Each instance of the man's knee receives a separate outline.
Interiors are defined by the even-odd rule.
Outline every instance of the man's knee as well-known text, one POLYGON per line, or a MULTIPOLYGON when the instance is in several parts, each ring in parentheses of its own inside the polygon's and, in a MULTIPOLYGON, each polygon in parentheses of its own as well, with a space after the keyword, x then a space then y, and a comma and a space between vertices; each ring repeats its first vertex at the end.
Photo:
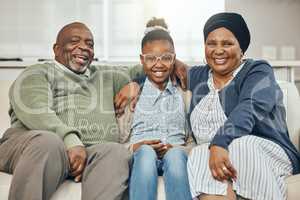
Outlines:
POLYGON ((54 133, 49 132, 45 131, 34 131, 36 133, 25 148, 19 161, 16 165, 16 169, 15 173, 22 174, 24 169, 30 170, 33 169, 39 169, 46 181, 49 180, 56 180, 57 176, 61 182, 68 173, 68 168, 69 164, 67 155, 64 144, 60 138, 54 133))
MULTIPOLYGON (((131 155, 129 151, 124 145, 117 143, 106 143, 104 144, 98 144, 91 147, 89 151, 90 151, 91 154, 98 155, 98 157, 108 156, 112 158, 113 159, 121 161, 122 160, 129 162, 131 158, 131 155)), ((92 157, 94 157, 93 155, 92 157)))
POLYGON ((24 152, 30 152, 28 153, 37 152, 40 154, 43 154, 53 156, 57 156, 61 157, 62 156, 66 156, 66 151, 65 146, 62 140, 59 136, 54 133, 47 131, 33 131, 37 133, 36 134, 35 137, 33 137, 26 148, 24 152))
POLYGON ((107 145, 109 149, 110 147, 111 156, 118 158, 122 158, 126 161, 130 161, 131 155, 129 151, 124 145, 116 143, 108 143, 107 145))

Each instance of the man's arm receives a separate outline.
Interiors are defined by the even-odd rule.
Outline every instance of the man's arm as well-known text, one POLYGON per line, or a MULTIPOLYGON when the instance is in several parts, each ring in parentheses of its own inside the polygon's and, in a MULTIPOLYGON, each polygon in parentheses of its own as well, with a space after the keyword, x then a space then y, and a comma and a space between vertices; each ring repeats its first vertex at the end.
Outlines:
MULTIPOLYGON (((247 135, 251 134, 252 130, 256 123, 263 123, 262 121, 270 114, 275 105, 277 101, 281 96, 281 91, 276 85, 275 78, 272 69, 272 67, 266 64, 261 64, 249 73, 245 79, 243 86, 240 92, 238 104, 229 115, 223 126, 219 128, 216 134, 209 145, 211 146, 215 145, 223 148, 227 150, 232 141, 237 138, 247 135)), ((273 123, 271 121, 267 123, 273 123)))
POLYGON ((136 65, 132 67, 114 67, 113 80, 114 78, 114 95, 115 95, 127 84, 135 80, 135 78, 142 76, 144 76, 144 73, 142 65, 136 65))
POLYGON ((114 103, 116 110, 117 115, 119 115, 123 114, 125 108, 129 101, 133 103, 130 104, 131 109, 129 110, 133 110, 134 102, 136 102, 140 90, 140 86, 138 82, 136 80, 137 77, 145 77, 142 65, 136 65, 132 67, 120 67, 116 68, 114 75, 114 97, 115 95, 114 103))
POLYGON ((79 131, 72 127, 70 127, 63 123, 58 117, 52 108, 53 100, 53 96, 50 85, 47 79, 45 71, 38 69, 32 69, 30 70, 26 70, 14 83, 10 89, 9 95, 10 101, 13 111, 18 119, 28 128, 34 130, 47 130, 53 132, 57 134, 64 140, 65 144, 68 148, 79 145, 83 146, 83 145, 79 137, 79 131))

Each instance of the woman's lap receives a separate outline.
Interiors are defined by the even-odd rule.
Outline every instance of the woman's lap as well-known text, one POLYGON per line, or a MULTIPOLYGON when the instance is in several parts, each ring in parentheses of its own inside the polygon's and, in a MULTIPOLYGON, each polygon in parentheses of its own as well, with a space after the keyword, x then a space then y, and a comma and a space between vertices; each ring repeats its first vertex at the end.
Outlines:
MULTIPOLYGON (((238 177, 236 182, 233 182, 233 189, 240 195, 246 198, 255 199, 284 199, 286 190, 284 182, 284 178, 290 175, 292 170, 291 164, 285 152, 276 144, 268 140, 254 136, 244 136, 233 141, 229 146, 229 157, 234 167, 236 168, 238 177)), ((209 144, 203 144, 194 148, 191 153, 188 160, 188 172, 191 190, 193 197, 198 196, 202 193, 225 195, 227 190, 227 183, 222 183, 214 179, 211 175, 208 163, 209 157, 209 144)))

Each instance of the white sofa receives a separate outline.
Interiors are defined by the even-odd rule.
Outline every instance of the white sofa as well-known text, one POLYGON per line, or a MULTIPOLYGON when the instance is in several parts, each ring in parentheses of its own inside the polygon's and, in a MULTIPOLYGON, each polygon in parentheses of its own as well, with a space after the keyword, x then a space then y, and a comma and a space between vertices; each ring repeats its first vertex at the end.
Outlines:
MULTIPOLYGON (((284 94, 284 102, 286 106, 287 112, 287 119, 290 136, 294 144, 299 148, 299 142, 300 120, 300 101, 298 92, 294 84, 287 82, 279 82, 284 94)), ((3 133, 9 126, 8 105, 8 96, 7 98, 8 91, 11 81, 7 81, 0 80, 0 138, 3 133)), ((51 200, 81 200, 81 184, 69 181, 65 181, 59 188, 52 198, 51 200)), ((288 190, 288 200, 300 200, 300 174, 287 178, 288 190)), ((11 178, 12 180, 12 175, 0 172, 0 200, 4 200, 8 199, 8 194, 11 178)), ((162 179, 159 179, 158 196, 158 200, 163 200, 165 199, 163 183, 162 179)))

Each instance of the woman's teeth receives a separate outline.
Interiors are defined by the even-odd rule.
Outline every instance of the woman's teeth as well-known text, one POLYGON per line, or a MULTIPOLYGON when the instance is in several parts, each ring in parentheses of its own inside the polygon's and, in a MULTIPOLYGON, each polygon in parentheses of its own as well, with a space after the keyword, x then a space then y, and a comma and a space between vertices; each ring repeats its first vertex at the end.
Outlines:
POLYGON ((215 61, 216 64, 225 64, 226 63, 226 59, 224 58, 216 58, 215 61))

